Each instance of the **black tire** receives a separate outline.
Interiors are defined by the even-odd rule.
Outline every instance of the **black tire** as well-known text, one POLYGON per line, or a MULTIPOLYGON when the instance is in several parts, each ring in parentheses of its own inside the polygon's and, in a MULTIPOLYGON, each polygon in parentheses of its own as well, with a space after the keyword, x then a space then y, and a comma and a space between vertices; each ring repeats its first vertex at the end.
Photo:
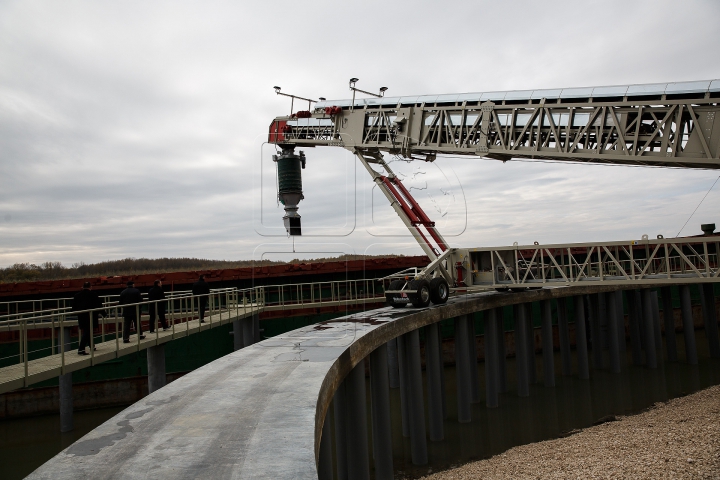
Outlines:
POLYGON ((408 288, 410 298, 414 307, 419 308, 423 308, 429 306, 430 302, 430 285, 427 280, 421 279, 423 280, 414 280, 409 283, 408 288))
POLYGON ((446 303, 449 297, 449 288, 448 284, 443 277, 436 277, 431 280, 429 284, 430 288, 430 298, 433 304, 437 305, 446 303))
MULTIPOLYGON (((388 305, 394 308, 401 308, 407 305, 405 303, 400 303, 393 301, 393 294, 386 294, 386 300, 388 305)), ((395 280, 390 282, 388 290, 397 290, 401 289, 405 282, 402 280, 395 280)))

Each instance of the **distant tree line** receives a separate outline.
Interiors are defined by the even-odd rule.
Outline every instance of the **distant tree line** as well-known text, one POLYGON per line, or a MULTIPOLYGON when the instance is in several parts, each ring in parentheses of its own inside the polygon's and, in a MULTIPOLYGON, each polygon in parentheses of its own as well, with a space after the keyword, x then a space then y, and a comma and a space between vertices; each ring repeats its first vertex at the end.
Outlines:
POLYGON ((386 255, 374 256, 352 255, 343 255, 338 257, 327 257, 308 260, 294 259, 288 262, 264 260, 260 261, 243 260, 237 261, 213 260, 193 258, 166 258, 152 259, 142 258, 138 259, 130 258, 101 262, 93 264, 75 263, 68 267, 59 262, 45 262, 39 265, 28 263, 18 263, 6 268, 0 268, 0 283, 13 283, 81 278, 108 276, 133 275, 184 271, 239 268, 246 267, 301 263, 318 263, 330 261, 347 261, 379 257, 397 257, 403 255, 386 255))

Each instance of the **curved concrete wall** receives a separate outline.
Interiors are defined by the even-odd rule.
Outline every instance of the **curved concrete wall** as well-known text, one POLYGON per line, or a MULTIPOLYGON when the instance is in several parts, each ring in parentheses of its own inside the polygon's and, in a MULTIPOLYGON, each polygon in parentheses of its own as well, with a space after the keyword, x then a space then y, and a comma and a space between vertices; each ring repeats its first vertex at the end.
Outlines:
POLYGON ((327 410, 339 385, 352 369, 375 349, 396 337, 438 321, 497 307, 577 295, 616 291, 616 286, 550 288, 517 292, 493 292, 453 297, 447 304, 423 309, 378 309, 303 328, 272 338, 230 354, 195 371, 157 391, 115 416, 57 455, 28 477, 33 479, 90 478, 316 478, 320 441, 327 410))

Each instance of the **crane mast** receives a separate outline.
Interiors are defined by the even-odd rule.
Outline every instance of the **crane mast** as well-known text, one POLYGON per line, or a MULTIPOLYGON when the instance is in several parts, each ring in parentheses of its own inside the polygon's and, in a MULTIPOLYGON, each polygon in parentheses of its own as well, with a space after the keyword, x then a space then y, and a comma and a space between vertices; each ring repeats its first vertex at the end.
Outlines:
MULTIPOLYGON (((275 118, 270 125, 268 142, 281 148, 285 155, 291 155, 294 148, 328 146, 345 148, 355 154, 428 257, 435 270, 452 285, 452 276, 440 261, 447 256, 448 245, 433 223, 383 159, 383 152, 413 160, 433 161, 440 155, 461 155, 506 161, 512 158, 568 162, 703 169, 720 169, 720 80, 713 80, 657 84, 393 97, 385 97, 383 88, 378 95, 356 89, 351 79, 352 100, 318 101, 313 109, 275 118), (355 91, 371 94, 374 98, 355 98, 355 91)), ((290 235, 300 234, 299 222, 294 230, 287 228, 290 235)), ((289 216, 296 215, 296 203, 289 216)))

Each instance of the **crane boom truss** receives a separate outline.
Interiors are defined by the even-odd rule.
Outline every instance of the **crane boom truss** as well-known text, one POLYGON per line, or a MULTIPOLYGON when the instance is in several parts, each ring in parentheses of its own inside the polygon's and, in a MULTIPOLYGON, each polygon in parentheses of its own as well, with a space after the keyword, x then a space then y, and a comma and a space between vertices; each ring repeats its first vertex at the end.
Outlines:
POLYGON ((354 150, 377 150, 412 158, 432 159, 437 155, 465 155, 507 160, 514 158, 631 165, 713 169, 720 168, 720 92, 705 91, 680 94, 590 98, 533 98, 496 101, 444 101, 404 103, 402 98, 395 104, 372 104, 326 107, 333 102, 322 103, 309 118, 277 117, 270 127, 270 143, 294 143, 299 146, 339 146, 354 150))
POLYGON ((353 151, 420 246, 450 285, 463 283, 460 272, 456 283, 450 270, 450 263, 458 268, 473 269, 457 259, 443 266, 439 260, 448 257, 448 246, 432 222, 383 159, 382 152, 419 160, 432 161, 439 155, 461 155, 485 157, 506 161, 513 158, 627 165, 706 169, 720 169, 720 80, 671 84, 605 87, 518 92, 362 99, 317 102, 315 110, 276 118, 270 126, 268 142, 291 150, 295 147, 338 146, 353 151), (377 172, 371 165, 380 166, 386 173, 377 172))

